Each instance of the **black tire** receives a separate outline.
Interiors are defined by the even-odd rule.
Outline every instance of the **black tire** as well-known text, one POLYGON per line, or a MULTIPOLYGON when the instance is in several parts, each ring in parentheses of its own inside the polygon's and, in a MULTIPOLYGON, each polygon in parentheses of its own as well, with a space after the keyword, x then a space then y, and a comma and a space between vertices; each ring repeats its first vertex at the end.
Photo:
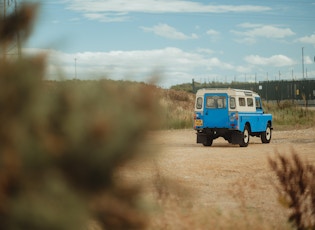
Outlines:
POLYGON ((208 136, 207 136, 206 140, 203 142, 203 146, 211 146, 213 142, 213 138, 212 138, 208 136))
POLYGON ((242 139, 240 145, 239 143, 240 147, 247 147, 249 143, 250 137, 250 131, 248 125, 245 125, 244 130, 242 134, 242 139))
POLYGON ((270 126, 270 124, 268 124, 266 128, 266 131, 261 133, 261 139, 262 143, 270 143, 272 135, 272 130, 270 126))

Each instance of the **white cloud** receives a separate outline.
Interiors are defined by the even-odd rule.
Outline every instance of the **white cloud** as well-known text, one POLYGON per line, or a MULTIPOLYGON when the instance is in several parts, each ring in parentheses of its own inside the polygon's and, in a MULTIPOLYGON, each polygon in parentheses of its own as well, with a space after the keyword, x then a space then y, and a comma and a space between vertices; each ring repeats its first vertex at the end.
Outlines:
POLYGON ((107 12, 115 13, 119 12, 128 13, 192 13, 221 13, 236 12, 240 13, 249 12, 262 12, 271 10, 270 7, 255 5, 228 5, 206 4, 199 2, 185 0, 134 0, 130 1, 122 0, 63 0, 68 6, 67 8, 74 11, 82 12, 87 16, 91 13, 103 13, 107 12))
MULTIPOLYGON (((24 50, 26 54, 48 53, 48 67, 47 75, 49 79, 58 79, 58 74, 62 72, 65 79, 73 79, 75 76, 75 57, 76 61, 77 79, 98 79, 101 77, 107 77, 116 80, 120 80, 149 81, 154 73, 159 73, 161 78, 159 84, 164 87, 168 87, 177 84, 191 82, 192 78, 198 79, 202 77, 217 80, 222 80, 232 81, 235 77, 240 80, 244 74, 262 73, 276 71, 293 68, 297 63, 289 57, 280 54, 267 57, 256 55, 245 56, 243 64, 236 64, 227 62, 215 56, 213 51, 208 49, 199 49, 189 52, 173 47, 168 47, 163 49, 142 50, 99 52, 89 52, 67 53, 54 50, 42 50, 32 49, 24 50)), ((305 64, 309 64, 312 60, 310 56, 305 56, 305 64)))
POLYGON ((158 24, 158 25, 151 27, 141 27, 141 29, 148 32, 152 32, 159 36, 171 39, 178 40, 185 40, 192 39, 196 39, 199 37, 195 34, 187 35, 183 33, 178 31, 174 28, 166 24, 158 24))
POLYGON ((305 36, 298 39, 299 42, 303 43, 312 44, 314 47, 315 45, 315 33, 309 36, 305 36))
MULTIPOLYGON (((199 49, 193 52, 189 52, 173 47, 168 47, 163 49, 142 50, 99 52, 89 52, 67 53, 54 50, 43 50, 29 49, 24 51, 29 54, 35 54, 41 52, 48 53, 48 70, 47 75, 49 79, 57 79, 58 73, 63 72, 62 76, 67 79, 73 79, 75 76, 75 58, 76 60, 76 70, 78 79, 97 79, 101 77, 108 77, 115 80, 119 80, 124 79, 138 81, 146 81, 150 80, 153 73, 158 72, 162 78, 159 84, 165 87, 186 82, 190 82, 192 78, 198 78, 202 76, 206 77, 217 76, 213 79, 219 80, 220 76, 225 76, 225 80, 233 80, 237 73, 241 74, 252 73, 253 70, 257 71, 261 67, 265 68, 284 67, 296 64, 293 60, 286 56, 282 55, 276 55, 269 57, 263 57, 256 55, 252 55, 245 57, 245 65, 235 65, 222 60, 214 56, 212 50, 199 49)), ((311 60, 307 55, 304 60, 306 64, 311 60)))
POLYGON ((247 23, 242 23, 238 25, 238 27, 247 28, 254 28, 264 26, 261 24, 256 24, 245 22, 247 23))
POLYGON ((295 33, 289 28, 283 28, 272 25, 253 24, 249 23, 245 23, 238 25, 238 26, 245 29, 248 29, 244 31, 232 30, 230 32, 240 37, 243 37, 238 41, 251 44, 256 42, 256 38, 261 38, 276 39, 281 39, 290 36, 295 35, 295 33))
POLYGON ((250 44, 255 44, 256 43, 256 39, 251 37, 242 37, 244 38, 236 39, 234 40, 239 43, 250 44))
POLYGON ((252 68, 248 66, 237 66, 235 70, 237 71, 235 72, 242 73, 250 73, 252 70, 252 68))
POLYGON ((101 22, 122 22, 127 20, 131 17, 126 16, 126 14, 121 14, 123 13, 117 14, 119 13, 114 14, 108 13, 96 13, 92 12, 94 13, 85 13, 84 15, 87 19, 92 20, 97 20, 101 22))
POLYGON ((199 48, 198 47, 197 52, 211 55, 215 52, 214 51, 210 49, 204 48, 199 48))
POLYGON ((220 68, 223 69, 230 70, 234 69, 234 66, 230 64, 222 62, 222 61, 215 57, 213 59, 212 57, 209 61, 209 65, 212 67, 220 68))
POLYGON ((213 36, 217 36, 221 33, 215 30, 209 29, 206 33, 208 35, 213 36))
POLYGON ((213 57, 209 57, 209 50, 204 50, 200 52, 187 52, 177 48, 172 47, 168 47, 163 49, 145 50, 122 51, 66 53, 54 50, 23 50, 29 54, 35 54, 39 52, 43 52, 48 54, 48 60, 49 66, 47 75, 51 79, 56 79, 56 73, 63 72, 66 79, 73 79, 75 76, 75 58, 76 62, 77 78, 82 79, 95 79, 106 76, 112 79, 129 79, 129 77, 133 80, 140 81, 144 81, 148 80, 154 71, 159 71, 164 79, 167 86, 181 82, 190 82, 193 77, 204 75, 209 75, 211 69, 216 69, 233 71, 236 67, 217 58, 213 57), (169 80, 172 79, 173 83, 169 80))
POLYGON ((206 31, 206 33, 210 38, 212 42, 216 42, 220 37, 220 32, 217 31, 212 29, 210 29, 206 31))
POLYGON ((267 57, 263 57, 256 55, 250 55, 245 57, 245 61, 249 63, 249 64, 267 66, 279 67, 286 66, 291 66, 295 64, 295 61, 288 57, 284 55, 274 55, 270 57, 266 58, 267 57))
POLYGON ((309 56, 304 56, 304 63, 307 64, 313 64, 313 61, 315 61, 315 57, 314 56, 314 60, 309 56))

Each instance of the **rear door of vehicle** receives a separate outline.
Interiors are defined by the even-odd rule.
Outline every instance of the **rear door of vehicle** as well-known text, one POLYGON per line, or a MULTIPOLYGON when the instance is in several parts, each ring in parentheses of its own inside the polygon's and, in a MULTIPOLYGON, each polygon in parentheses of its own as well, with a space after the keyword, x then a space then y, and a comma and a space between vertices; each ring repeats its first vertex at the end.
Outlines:
POLYGON ((204 103, 204 128, 228 128, 229 123, 228 110, 228 95, 223 93, 207 93, 209 94, 205 94, 204 103))

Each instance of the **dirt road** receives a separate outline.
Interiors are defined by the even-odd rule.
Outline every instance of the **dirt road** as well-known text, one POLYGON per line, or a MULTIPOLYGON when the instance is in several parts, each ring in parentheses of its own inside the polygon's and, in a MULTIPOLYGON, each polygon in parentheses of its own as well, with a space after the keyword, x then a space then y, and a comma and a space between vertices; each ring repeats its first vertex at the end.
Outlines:
POLYGON ((277 194, 273 185, 277 180, 268 163, 268 157, 274 158, 276 152, 289 155, 295 150, 305 161, 315 164, 315 128, 308 129, 285 131, 273 131, 271 144, 261 144, 260 138, 252 137, 248 148, 242 148, 237 145, 231 145, 222 138, 214 140, 212 147, 205 147, 196 143, 196 136, 193 130, 160 131, 151 134, 150 138, 156 141, 151 145, 158 150, 154 158, 148 157, 129 166, 128 178, 143 183, 148 183, 147 192, 152 192, 155 170, 162 176, 187 189, 191 195, 185 197, 185 192, 169 190, 180 202, 191 198, 191 210, 202 209, 216 210, 221 213, 238 213, 242 210, 246 214, 258 217, 262 223, 267 223, 277 229, 285 223, 288 217, 287 212, 277 201, 277 194))

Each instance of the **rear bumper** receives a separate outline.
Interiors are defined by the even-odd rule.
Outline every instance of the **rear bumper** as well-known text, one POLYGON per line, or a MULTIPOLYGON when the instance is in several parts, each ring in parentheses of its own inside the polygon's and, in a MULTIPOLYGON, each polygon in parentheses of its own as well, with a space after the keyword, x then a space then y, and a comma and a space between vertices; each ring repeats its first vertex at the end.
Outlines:
POLYGON ((224 128, 215 128, 213 129, 207 129, 197 130, 197 134, 196 132, 197 138, 197 143, 203 143, 209 138, 213 140, 218 138, 221 137, 222 137, 230 143, 235 144, 239 144, 242 140, 243 137, 241 132, 237 130, 224 128))

